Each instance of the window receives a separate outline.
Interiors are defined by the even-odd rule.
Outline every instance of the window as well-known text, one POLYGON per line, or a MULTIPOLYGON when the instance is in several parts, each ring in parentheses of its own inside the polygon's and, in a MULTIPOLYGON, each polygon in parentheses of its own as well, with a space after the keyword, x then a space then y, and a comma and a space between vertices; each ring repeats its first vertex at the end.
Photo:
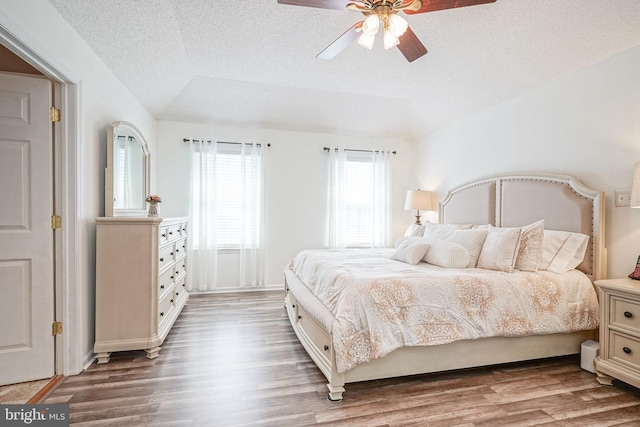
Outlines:
POLYGON ((372 206, 374 188, 373 183, 373 165, 371 156, 364 156, 358 152, 347 152, 344 168, 345 224, 345 242, 347 246, 371 246, 372 242, 373 212, 373 204, 372 206))
MULTIPOLYGON (((260 155, 243 154, 241 144, 218 144, 217 151, 206 156, 199 152, 193 152, 194 173, 200 178, 192 180, 192 214, 195 230, 200 227, 199 221, 214 221, 215 228, 211 230, 216 246, 220 249, 238 248, 242 245, 259 245, 259 207, 261 198, 260 169, 260 155), (206 210, 210 215, 204 215, 206 210)), ((192 248, 197 249, 200 245, 198 232, 192 235, 192 248)))
POLYGON ((333 248, 356 247, 379 247, 388 246, 390 237, 389 229, 390 223, 389 193, 390 177, 389 152, 373 151, 330 149, 329 203, 328 222, 328 247, 333 248))

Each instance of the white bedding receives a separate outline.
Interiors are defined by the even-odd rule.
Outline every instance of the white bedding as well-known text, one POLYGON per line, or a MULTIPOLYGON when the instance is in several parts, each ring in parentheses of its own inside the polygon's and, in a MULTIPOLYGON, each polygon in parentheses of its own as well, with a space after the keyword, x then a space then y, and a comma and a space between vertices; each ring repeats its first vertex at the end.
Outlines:
POLYGON ((559 333, 595 329, 598 325, 598 304, 595 291, 588 277, 580 271, 572 270, 562 275, 545 271, 508 273, 477 269, 448 269, 421 263, 415 266, 390 259, 394 249, 349 249, 345 250, 308 250, 300 252, 291 263, 290 268, 335 316, 332 329, 337 371, 343 373, 359 364, 381 357, 402 346, 439 345, 459 340, 498 336, 514 336, 559 333))

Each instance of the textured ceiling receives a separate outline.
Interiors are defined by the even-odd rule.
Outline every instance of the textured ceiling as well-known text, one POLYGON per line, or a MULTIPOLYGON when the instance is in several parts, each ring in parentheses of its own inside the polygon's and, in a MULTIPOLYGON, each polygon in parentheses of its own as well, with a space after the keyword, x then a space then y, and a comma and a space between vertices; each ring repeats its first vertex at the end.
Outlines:
POLYGON ((138 99, 158 119, 222 123, 227 124, 385 136, 416 137, 438 129, 640 44, 640 0, 498 0, 494 3, 415 15, 404 15, 414 31, 430 53, 409 64, 397 49, 383 51, 379 36, 372 52, 353 44, 332 60, 320 60, 314 56, 362 17, 358 12, 329 10, 276 4, 277 0, 230 1, 205 0, 49 0, 138 99))

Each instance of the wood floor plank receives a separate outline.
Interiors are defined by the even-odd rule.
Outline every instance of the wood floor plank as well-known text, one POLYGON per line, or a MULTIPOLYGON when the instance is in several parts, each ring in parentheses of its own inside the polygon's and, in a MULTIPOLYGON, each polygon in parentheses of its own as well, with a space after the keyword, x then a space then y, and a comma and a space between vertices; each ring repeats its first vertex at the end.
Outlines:
POLYGON ((610 387, 600 385, 592 374, 580 369, 578 356, 564 357, 504 365, 365 382, 347 385, 344 401, 337 403, 327 401, 326 380, 300 345, 288 321, 283 305, 283 293, 279 291, 200 295, 193 295, 162 346, 159 358, 147 360, 143 351, 114 353, 109 364, 93 365, 80 375, 63 379, 42 403, 69 403, 72 426, 292 426, 324 425, 331 426, 462 426, 640 426, 640 390, 617 381, 610 387))

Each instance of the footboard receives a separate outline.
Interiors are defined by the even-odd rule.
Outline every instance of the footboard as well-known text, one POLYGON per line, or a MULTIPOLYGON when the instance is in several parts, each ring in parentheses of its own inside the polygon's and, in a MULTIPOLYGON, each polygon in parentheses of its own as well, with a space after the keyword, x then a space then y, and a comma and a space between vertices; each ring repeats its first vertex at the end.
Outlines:
POLYGON ((291 271, 285 270, 285 307, 291 324, 300 342, 314 362, 329 381, 327 385, 329 390, 328 399, 334 401, 341 400, 344 389, 345 379, 343 374, 338 374, 335 369, 335 360, 330 329, 333 317, 329 311, 324 312, 318 302, 313 301, 305 291, 294 293, 296 287, 303 286, 291 271), (312 316, 310 305, 314 308, 312 316))

